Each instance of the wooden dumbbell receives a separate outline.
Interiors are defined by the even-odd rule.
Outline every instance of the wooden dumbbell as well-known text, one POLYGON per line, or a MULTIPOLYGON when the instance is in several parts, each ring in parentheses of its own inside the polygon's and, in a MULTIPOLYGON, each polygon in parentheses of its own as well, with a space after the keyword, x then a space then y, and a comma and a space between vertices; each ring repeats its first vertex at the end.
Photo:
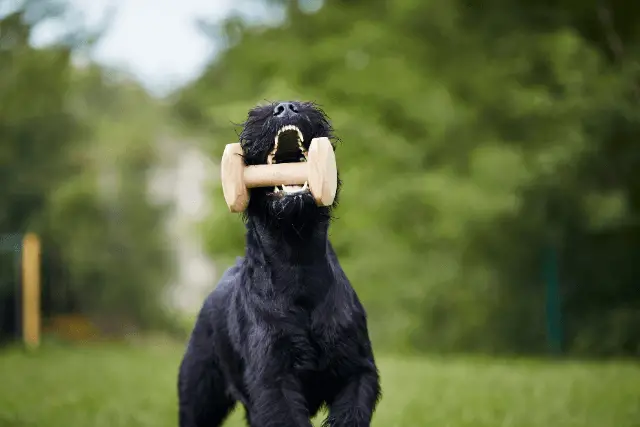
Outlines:
POLYGON ((248 188, 263 187, 274 187, 280 185, 302 185, 307 182, 311 193, 319 206, 328 206, 333 203, 337 188, 337 172, 335 156, 330 140, 324 137, 313 139, 310 144, 306 162, 301 162, 245 166, 242 149, 239 143, 227 144, 222 155, 221 166, 221 178, 224 197, 230 211, 235 213, 242 212, 247 208, 249 197, 248 188))

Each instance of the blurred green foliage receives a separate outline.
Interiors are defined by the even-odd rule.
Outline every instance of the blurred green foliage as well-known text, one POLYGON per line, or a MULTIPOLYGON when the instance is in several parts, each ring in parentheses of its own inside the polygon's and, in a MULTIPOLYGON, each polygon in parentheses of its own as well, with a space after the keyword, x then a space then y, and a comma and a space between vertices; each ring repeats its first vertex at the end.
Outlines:
MULTIPOLYGON (((156 145, 159 137, 167 133, 165 110, 142 89, 111 71, 92 64, 80 67, 72 63, 73 53, 94 36, 77 31, 61 36, 58 41, 46 47, 36 49, 30 42, 34 26, 48 19, 62 19, 64 9, 49 11, 47 2, 31 1, 0 19, 0 207, 0 233, 37 232, 43 239, 43 284, 45 316, 53 313, 80 312, 99 318, 115 331, 126 326, 163 327, 171 323, 164 306, 164 289, 173 273, 172 258, 163 232, 159 232, 166 208, 150 202, 147 195, 148 175, 151 167, 159 163, 156 145)), ((0 282, 9 289, 17 278, 14 271, 0 271, 0 282)))
MULTIPOLYGON (((156 329, 172 324, 162 298, 175 269, 166 234, 159 231, 169 207, 149 200, 146 179, 164 161, 157 150, 160 140, 188 131, 201 140, 211 158, 218 159, 224 144, 235 141, 237 128, 249 108, 262 101, 293 98, 318 101, 330 115, 343 142, 336 149, 344 187, 331 239, 368 312, 376 348, 410 351, 544 352, 547 347, 543 259, 551 250, 558 252, 565 351, 581 355, 640 355, 640 265, 635 261, 640 251, 639 47, 638 6, 631 2, 490 0, 474 6, 462 1, 251 0, 273 12, 273 19, 248 20, 235 16, 217 26, 202 27, 227 45, 199 78, 167 100, 158 101, 120 73, 94 65, 75 66, 71 59, 97 36, 71 24, 57 43, 36 49, 30 42, 34 26, 46 19, 60 19, 65 9, 52 2, 33 0, 0 19, 0 233, 38 232, 44 241, 45 312, 80 311, 109 322, 156 329)), ((202 228, 211 257, 223 264, 244 250, 244 229, 238 216, 227 213, 219 187, 210 190, 215 209, 202 228)), ((0 285, 17 278, 10 261, 0 262, 0 285)))
MULTIPOLYGON (((640 265, 632 260, 640 253, 640 165, 638 87, 638 5, 628 2, 495 0, 472 6, 469 2, 326 0, 309 12, 310 1, 271 1, 266 3, 284 18, 275 24, 257 24, 234 17, 215 29, 228 45, 198 80, 179 93, 174 108, 187 125, 210 134, 209 154, 218 158, 224 145, 237 139, 232 123, 242 122, 248 109, 263 100, 298 99, 318 101, 329 114, 342 141, 336 152, 344 183, 341 202, 331 239, 351 279, 368 310, 372 333, 379 348, 451 351, 541 352, 546 349, 544 285, 542 277, 542 256, 551 247, 560 253, 562 305, 567 350, 581 355, 640 354, 640 265)), ((220 188, 211 191, 217 209, 204 227, 212 256, 227 257, 241 254, 244 242, 241 219, 226 212, 220 188)))

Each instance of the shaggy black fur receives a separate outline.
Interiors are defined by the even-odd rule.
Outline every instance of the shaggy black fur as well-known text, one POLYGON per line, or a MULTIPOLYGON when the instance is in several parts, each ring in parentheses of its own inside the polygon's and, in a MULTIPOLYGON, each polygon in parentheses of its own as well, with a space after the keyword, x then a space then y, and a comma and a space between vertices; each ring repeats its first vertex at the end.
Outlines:
MULTIPOLYGON (((238 401, 245 406, 248 425, 255 427, 312 427, 310 420, 324 404, 330 410, 324 426, 368 427, 380 395, 379 377, 368 334, 365 311, 339 263, 327 235, 333 207, 318 207, 309 192, 283 196, 273 192, 273 188, 252 188, 245 218, 247 231, 245 256, 225 272, 217 287, 206 299, 197 320, 180 367, 178 385, 180 427, 219 427, 238 401)), ((290 102, 256 107, 250 111, 240 136, 246 165, 265 164, 278 129, 287 124, 295 124, 303 133, 306 149, 313 137, 328 137, 334 141, 331 125, 324 113, 312 103, 290 102)))

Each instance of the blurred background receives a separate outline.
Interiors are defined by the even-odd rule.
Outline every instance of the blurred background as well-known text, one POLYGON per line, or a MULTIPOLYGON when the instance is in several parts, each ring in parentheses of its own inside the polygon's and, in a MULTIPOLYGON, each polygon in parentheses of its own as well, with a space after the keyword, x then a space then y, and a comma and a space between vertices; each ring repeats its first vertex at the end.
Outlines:
MULTIPOLYGON (((249 108, 266 100, 314 100, 327 111, 342 142, 336 152, 344 186, 330 238, 367 311, 371 336, 382 373, 384 397, 374 418, 374 426, 632 427, 640 424, 640 5, 619 0, 489 0, 485 1, 381 0, 0 0, 0 427, 176 426, 177 418, 175 390, 177 367, 196 312, 229 263, 244 250, 244 229, 240 216, 228 213, 218 181, 218 161, 225 144, 237 141, 236 133, 249 108), (27 352, 21 343, 21 241, 28 231, 41 239, 42 346, 27 352)), ((239 409, 226 425, 243 425, 239 409)))

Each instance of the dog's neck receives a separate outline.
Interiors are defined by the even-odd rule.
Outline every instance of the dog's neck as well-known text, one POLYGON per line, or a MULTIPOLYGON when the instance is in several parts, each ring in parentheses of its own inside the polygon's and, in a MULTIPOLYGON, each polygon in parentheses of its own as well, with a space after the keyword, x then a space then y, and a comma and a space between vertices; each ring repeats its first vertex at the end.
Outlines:
POLYGON ((303 266, 309 266, 326 262, 328 250, 328 235, 329 221, 315 221, 308 223, 300 224, 277 221, 250 216, 247 221, 247 250, 253 253, 247 253, 247 256, 257 257, 259 261, 263 261, 269 264, 286 267, 303 266))
POLYGON ((249 271, 251 276, 256 276, 256 280, 248 281, 253 291, 279 301, 288 301, 288 303, 309 308, 316 306, 335 282, 335 274, 331 262, 332 250, 328 238, 328 221, 311 224, 307 223, 307 227, 292 232, 290 225, 282 227, 250 217, 247 222, 247 240, 245 260, 251 267, 249 271))

